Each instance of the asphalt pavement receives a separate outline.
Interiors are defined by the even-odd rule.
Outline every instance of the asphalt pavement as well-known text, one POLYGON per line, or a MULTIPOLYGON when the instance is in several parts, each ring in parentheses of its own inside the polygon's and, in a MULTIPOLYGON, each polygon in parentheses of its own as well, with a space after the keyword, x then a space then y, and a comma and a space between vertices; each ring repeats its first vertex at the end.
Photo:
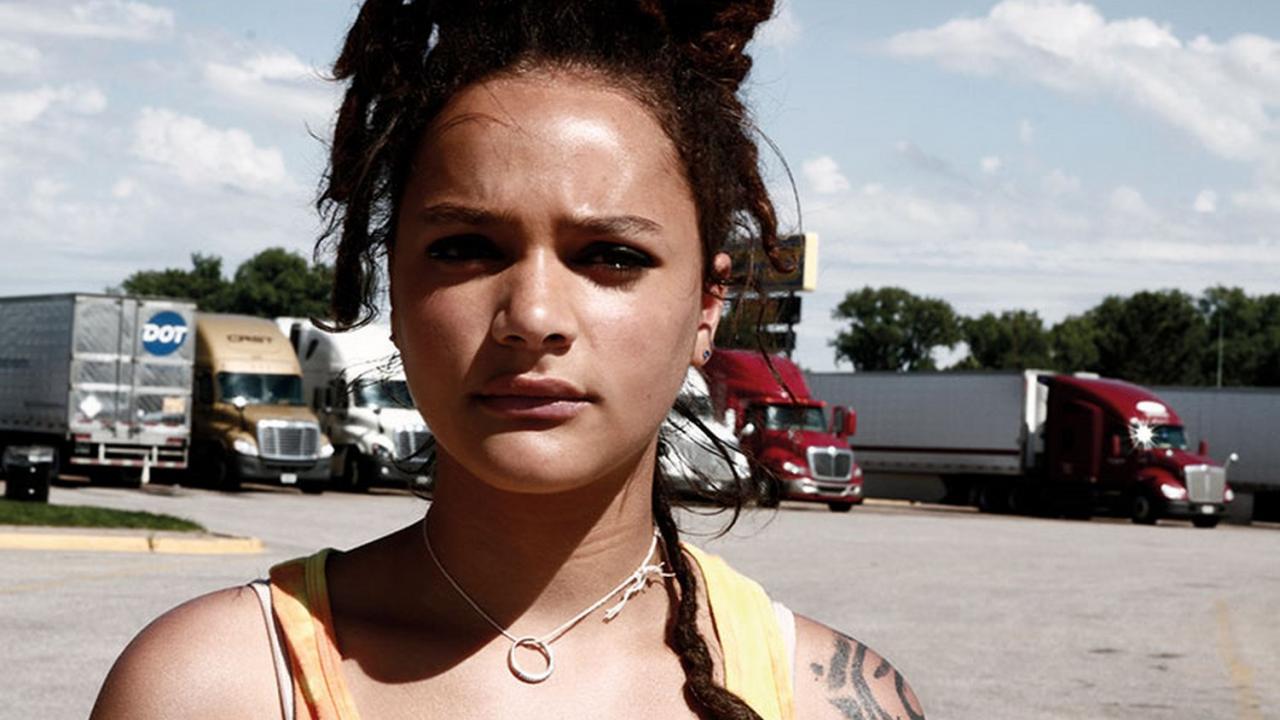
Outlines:
MULTIPOLYGON (((1280 527, 1260 525, 1199 530, 1178 522, 1145 528, 1114 520, 1068 521, 988 515, 937 506, 879 503, 837 515, 820 506, 785 503, 779 511, 750 511, 726 538, 691 538, 757 579, 793 609, 844 630, 888 656, 911 681, 932 719, 1019 718, 1280 719, 1280 527)), ((237 494, 159 487, 146 491, 89 487, 56 487, 51 502, 165 512, 197 520, 213 531, 261 538, 265 549, 257 554, 187 556, 131 553, 0 550, 0 720, 84 718, 113 659, 136 632, 163 610, 198 594, 263 576, 272 564, 326 546, 348 548, 413 522, 425 511, 426 501, 399 493, 301 495, 292 489, 258 488, 237 494)), ((682 524, 694 531, 713 531, 720 520, 686 514, 682 524)))

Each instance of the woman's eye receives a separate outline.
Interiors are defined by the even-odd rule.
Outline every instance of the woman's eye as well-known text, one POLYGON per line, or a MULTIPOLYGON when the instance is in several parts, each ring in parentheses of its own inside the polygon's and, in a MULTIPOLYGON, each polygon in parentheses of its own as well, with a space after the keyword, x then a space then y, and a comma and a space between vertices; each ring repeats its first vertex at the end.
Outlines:
POLYGON ((603 268, 611 272, 623 274, 636 274, 644 269, 655 266, 653 258, 646 253, 628 246, 609 243, 597 243, 587 247, 580 256, 580 262, 586 265, 603 268))
POLYGON ((467 262, 496 260, 501 258, 501 254, 493 242, 481 235, 468 234, 445 237, 432 242, 426 250, 427 257, 433 260, 449 263, 463 263, 467 262))

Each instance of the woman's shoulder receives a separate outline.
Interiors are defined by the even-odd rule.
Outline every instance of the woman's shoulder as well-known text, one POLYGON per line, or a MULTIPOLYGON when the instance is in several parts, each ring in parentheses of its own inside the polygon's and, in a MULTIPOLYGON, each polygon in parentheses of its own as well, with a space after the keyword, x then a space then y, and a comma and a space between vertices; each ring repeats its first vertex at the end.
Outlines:
POLYGON ((264 617, 256 593, 246 585, 216 591, 179 605, 153 621, 131 641, 109 672, 91 715, 94 720, 165 718, 279 718, 275 673, 264 617))
POLYGON ((841 720, 869 718, 900 718, 904 720, 922 720, 924 716, 920 703, 902 674, 886 659, 864 644, 817 621, 796 615, 795 697, 796 717, 841 720))

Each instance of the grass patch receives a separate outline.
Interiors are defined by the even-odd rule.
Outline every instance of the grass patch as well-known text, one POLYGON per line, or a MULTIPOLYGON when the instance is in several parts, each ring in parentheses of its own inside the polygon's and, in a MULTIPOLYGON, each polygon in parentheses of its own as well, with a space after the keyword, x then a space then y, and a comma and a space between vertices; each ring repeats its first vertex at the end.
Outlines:
POLYGON ((0 499, 0 525, 140 529, 174 531, 205 531, 204 527, 191 521, 173 516, 139 511, 124 511, 98 507, 53 505, 42 503, 7 500, 0 499))

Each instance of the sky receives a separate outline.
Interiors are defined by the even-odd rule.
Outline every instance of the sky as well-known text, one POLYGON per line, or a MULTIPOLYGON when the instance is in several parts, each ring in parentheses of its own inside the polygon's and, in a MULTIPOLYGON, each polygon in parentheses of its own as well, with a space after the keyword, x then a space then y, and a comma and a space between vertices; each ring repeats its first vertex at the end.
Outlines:
MULTIPOLYGON (((830 342, 841 326, 830 313, 849 290, 892 285, 948 301, 964 315, 1029 308, 1050 323, 1086 310, 1108 295, 1176 288, 1193 294, 1222 283, 1257 294, 1280 291, 1280 5, 1233 0, 955 1, 786 0, 751 45, 756 62, 746 90, 759 130, 781 150, 768 160, 768 180, 787 230, 815 231, 820 238, 818 290, 805 295, 795 358, 812 371, 838 369, 830 342)), ((227 271, 265 247, 282 246, 309 254, 320 225, 312 205, 339 89, 323 78, 357 9, 347 0, 176 2, 117 0, 41 0, 0 5, 0 295, 104 290, 137 270, 188 266, 192 252, 219 255, 227 271)))

